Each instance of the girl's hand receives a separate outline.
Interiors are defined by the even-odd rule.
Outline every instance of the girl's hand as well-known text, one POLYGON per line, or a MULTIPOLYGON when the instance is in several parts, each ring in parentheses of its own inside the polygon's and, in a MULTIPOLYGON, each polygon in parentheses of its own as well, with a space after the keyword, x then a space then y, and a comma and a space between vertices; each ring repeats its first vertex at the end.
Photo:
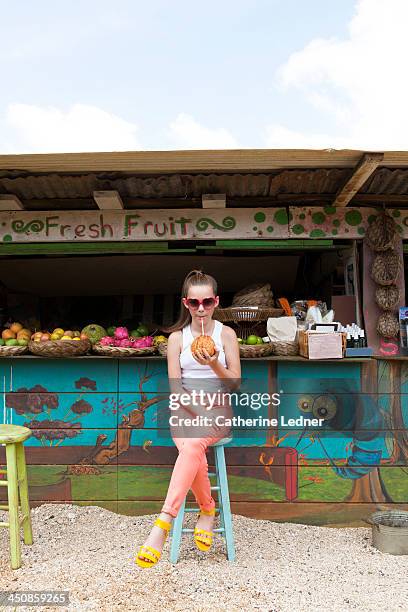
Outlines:
POLYGON ((218 362, 219 350, 216 349, 215 355, 211 356, 210 356, 206 349, 203 348, 202 350, 197 350, 195 354, 193 354, 193 355, 197 362, 201 364, 202 365, 207 365, 211 366, 218 362))

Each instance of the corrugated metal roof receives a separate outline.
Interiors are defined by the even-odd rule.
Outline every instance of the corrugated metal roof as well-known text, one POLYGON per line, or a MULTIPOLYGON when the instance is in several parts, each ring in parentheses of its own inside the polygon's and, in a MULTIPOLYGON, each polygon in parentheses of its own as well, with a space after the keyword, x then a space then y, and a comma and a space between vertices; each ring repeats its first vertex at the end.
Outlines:
POLYGON ((375 172, 367 181, 364 186, 360 189, 360 193, 373 194, 400 195, 404 195, 408 194, 408 170, 404 169, 397 169, 393 170, 386 168, 378 168, 375 172))
MULTIPOLYGON (((0 194, 13 194, 19 197, 27 209, 48 209, 57 208, 78 209, 97 208, 92 195, 94 191, 118 190, 127 208, 161 205, 186 207, 200 206, 201 194, 222 193, 227 194, 227 205, 234 206, 251 205, 251 199, 262 201, 267 205, 274 205, 273 202, 294 199, 293 203, 309 202, 314 199, 316 204, 333 199, 352 174, 356 163, 361 158, 361 152, 345 151, 298 151, 244 150, 245 151, 181 152, 139 152, 118 154, 79 154, 20 156, 0 156, 0 194), (167 167, 187 165, 189 159, 197 165, 209 162, 211 152, 221 165, 218 172, 172 172, 141 175, 140 168, 130 173, 129 166, 144 159, 145 167, 151 169, 158 159, 162 165, 167 160, 167 167), (81 158, 85 167, 97 164, 107 164, 108 156, 112 159, 111 169, 92 171, 74 169, 81 158), (254 166, 251 172, 223 172, 222 167, 233 164, 254 166), (320 160, 330 162, 329 167, 309 167, 320 160), (266 164, 269 159, 270 171, 256 172, 255 168, 266 164), (293 162, 295 167, 276 168, 279 161, 287 163, 293 162), (113 168, 120 160, 124 163, 120 171, 113 168), (58 172, 43 169, 47 166, 60 168, 58 172), (333 167, 333 160, 337 161, 340 167, 333 167), (307 167, 296 167, 301 162, 307 167), (43 170, 33 170, 37 166, 43 170)), ((384 154, 383 161, 358 192, 359 203, 381 203, 383 196, 408 198, 408 152, 384 154), (388 157, 395 164, 397 159, 405 161, 405 167, 397 168, 383 167, 388 157)))
POLYGON ((226 193, 228 197, 269 197, 285 193, 302 194, 334 194, 350 173, 347 169, 320 169, 318 170, 289 170, 267 174, 204 174, 190 175, 186 174, 166 175, 153 177, 123 176, 112 173, 108 175, 98 174, 70 175, 70 176, 58 174, 0 177, 0 193, 12 193, 23 199, 54 199, 91 198, 94 190, 117 190, 123 198, 188 198, 199 197, 204 193, 226 193))

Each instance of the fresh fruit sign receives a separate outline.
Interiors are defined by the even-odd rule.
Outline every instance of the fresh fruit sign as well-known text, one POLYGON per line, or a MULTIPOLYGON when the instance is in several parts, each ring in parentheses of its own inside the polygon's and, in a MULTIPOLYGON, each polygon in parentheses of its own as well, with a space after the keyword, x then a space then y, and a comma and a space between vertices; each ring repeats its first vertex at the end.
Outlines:
MULTIPOLYGON (((233 239, 344 238, 356 239, 364 237, 366 229, 379 212, 374 208, 299 207, 289 206, 287 208, 245 209, 229 208, 213 210, 209 209, 94 211, 29 212, 25 211, 0 212, 0 242, 91 242, 175 240, 233 239)), ((402 209, 388 209, 395 221, 402 238, 408 237, 408 213, 402 209)))
POLYGON ((162 240, 236 238, 288 238, 288 216, 285 208, 274 209, 175 210, 97 211, 29 212, 0 212, 0 241, 5 242, 50 242, 123 241, 162 240))

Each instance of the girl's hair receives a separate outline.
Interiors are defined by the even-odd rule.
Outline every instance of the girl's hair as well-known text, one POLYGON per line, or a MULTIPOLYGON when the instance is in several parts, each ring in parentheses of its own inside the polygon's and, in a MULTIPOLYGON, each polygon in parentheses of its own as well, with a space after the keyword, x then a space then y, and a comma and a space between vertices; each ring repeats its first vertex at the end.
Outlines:
MULTIPOLYGON (((185 278, 182 286, 181 297, 186 299, 189 289, 194 286, 200 286, 209 285, 212 289, 215 297, 217 294, 217 281, 211 276, 202 272, 201 270, 192 270, 185 278)), ((191 315, 188 309, 182 304, 179 316, 176 322, 172 325, 166 328, 161 328, 168 333, 180 330, 191 322, 191 315)))

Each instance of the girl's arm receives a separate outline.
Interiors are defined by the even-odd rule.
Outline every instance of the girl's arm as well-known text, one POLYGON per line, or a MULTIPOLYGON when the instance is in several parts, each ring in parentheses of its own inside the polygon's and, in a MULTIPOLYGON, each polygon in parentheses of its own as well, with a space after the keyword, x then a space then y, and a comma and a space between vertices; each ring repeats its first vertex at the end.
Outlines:
POLYGON ((231 328, 224 325, 222 332, 222 338, 226 360, 227 368, 222 365, 217 359, 213 360, 210 359, 208 363, 219 378, 226 379, 230 379, 230 383, 231 389, 237 389, 240 387, 241 379, 241 367, 238 341, 235 331, 231 328))

